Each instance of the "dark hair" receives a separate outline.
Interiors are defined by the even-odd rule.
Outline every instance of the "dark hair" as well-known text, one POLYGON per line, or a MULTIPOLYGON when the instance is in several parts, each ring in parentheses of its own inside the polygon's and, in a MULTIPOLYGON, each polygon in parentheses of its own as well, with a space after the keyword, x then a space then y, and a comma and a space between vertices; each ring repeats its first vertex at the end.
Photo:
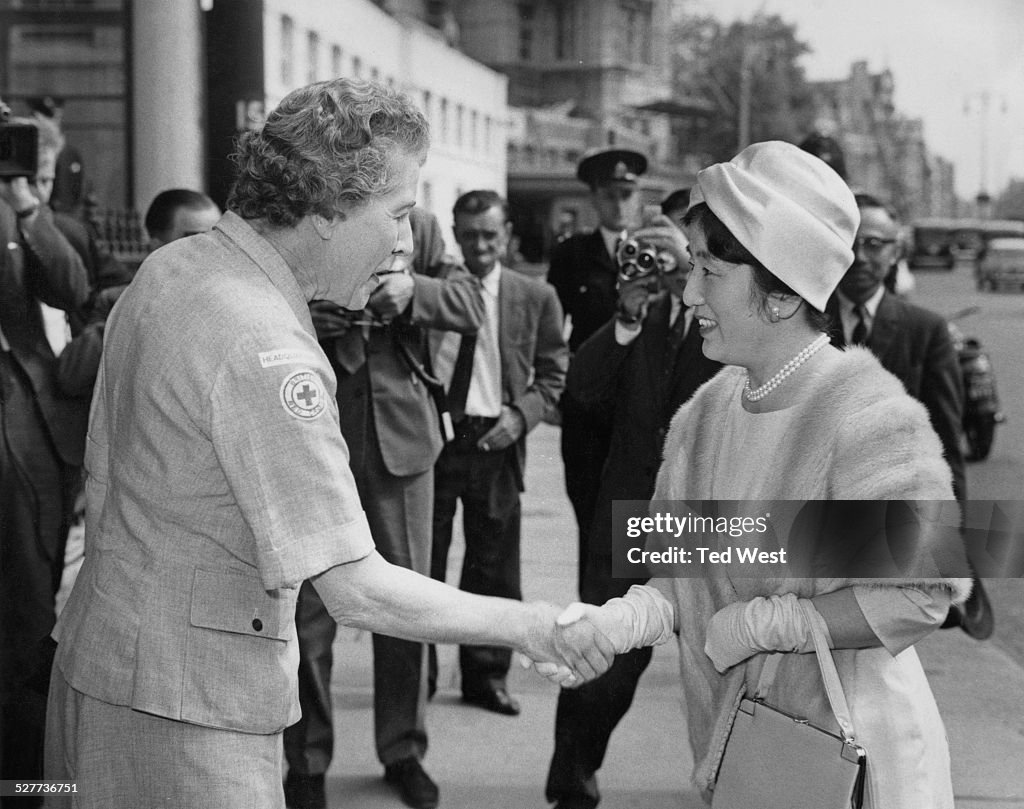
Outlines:
POLYGON ((673 211, 685 210, 689 206, 690 194, 690 187, 678 189, 672 192, 662 200, 660 205, 663 215, 670 216, 673 211))
POLYGON ((212 199, 202 192, 184 188, 175 188, 162 191, 154 198, 146 212, 144 220, 145 229, 151 236, 169 232, 173 226, 175 213, 180 209, 185 208, 193 210, 201 210, 216 206, 212 199))
POLYGON ((246 219, 264 218, 274 226, 292 226, 310 212, 332 219, 346 208, 362 206, 368 199, 390 192, 396 180, 392 168, 395 151, 411 155, 425 154, 429 144, 429 127, 423 115, 406 96, 381 83, 341 78, 315 83, 289 93, 269 115, 261 130, 243 133, 232 156, 239 174, 228 200, 228 208, 246 219))
MULTIPOLYGON (((687 227, 698 226, 705 237, 709 253, 719 260, 738 265, 744 264, 752 267, 752 280, 751 297, 763 315, 767 315, 767 297, 773 294, 801 297, 797 293, 762 264, 731 232, 706 203, 700 202, 692 207, 684 217, 683 224, 687 227)), ((808 305, 802 306, 808 323, 818 330, 826 330, 830 323, 830 317, 808 305)))
POLYGON ((890 206, 874 195, 862 192, 858 192, 854 194, 856 203, 859 209, 870 208, 874 208, 882 210, 892 219, 894 223, 898 222, 897 216, 894 210, 890 206))
POLYGON ((472 190, 461 195, 456 201, 453 207, 453 219, 460 213, 473 215, 483 213, 491 208, 496 206, 501 208, 504 220, 508 221, 509 214, 508 205, 505 199, 492 190, 472 190))
POLYGON ((819 158, 828 165, 845 181, 847 177, 844 154, 842 148, 836 139, 823 135, 817 132, 812 132, 798 144, 799 148, 819 158))

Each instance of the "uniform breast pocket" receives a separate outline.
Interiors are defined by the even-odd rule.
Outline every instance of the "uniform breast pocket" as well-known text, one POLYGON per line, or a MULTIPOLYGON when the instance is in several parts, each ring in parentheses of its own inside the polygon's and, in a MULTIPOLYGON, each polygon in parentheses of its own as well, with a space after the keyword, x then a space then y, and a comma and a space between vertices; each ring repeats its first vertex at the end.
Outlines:
POLYGON ((271 733, 281 730, 293 721, 296 711, 294 678, 297 664, 294 619, 297 590, 265 591, 258 577, 240 573, 196 569, 193 586, 182 711, 183 719, 201 724, 256 733, 271 733))

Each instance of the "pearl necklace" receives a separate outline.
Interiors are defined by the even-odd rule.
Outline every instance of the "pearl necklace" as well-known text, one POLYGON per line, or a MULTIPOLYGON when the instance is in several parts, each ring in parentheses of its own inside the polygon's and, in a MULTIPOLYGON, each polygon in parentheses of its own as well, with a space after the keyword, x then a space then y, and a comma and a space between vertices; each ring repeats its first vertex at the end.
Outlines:
POLYGON ((764 398, 819 350, 829 342, 829 335, 823 332, 817 338, 783 366, 778 372, 762 385, 755 389, 750 389, 749 372, 744 384, 743 394, 747 401, 755 402, 764 398))

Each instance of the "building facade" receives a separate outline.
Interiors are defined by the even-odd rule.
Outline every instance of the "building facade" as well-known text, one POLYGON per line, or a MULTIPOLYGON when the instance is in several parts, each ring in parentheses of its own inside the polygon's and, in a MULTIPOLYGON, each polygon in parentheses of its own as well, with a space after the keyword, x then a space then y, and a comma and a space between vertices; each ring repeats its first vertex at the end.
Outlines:
MULTIPOLYGON (((100 206, 144 210, 158 191, 174 185, 205 189, 223 204, 232 175, 228 159, 235 134, 262 123, 263 115, 294 87, 339 75, 383 80, 408 93, 422 107, 432 125, 433 147, 421 174, 420 204, 438 215, 450 245, 451 204, 462 191, 482 187, 506 191, 508 114, 506 77, 450 47, 441 28, 430 25, 430 3, 389 3, 366 0, 97 0, 0 0, 0 96, 24 114, 28 97, 57 94, 65 99, 65 129, 69 140, 85 155, 86 169, 100 206)), ((434 16, 443 27, 445 14, 434 16)))
POLYGON ((928 150, 922 120, 900 114, 893 103, 894 79, 889 69, 871 74, 867 62, 859 61, 852 64, 849 76, 842 80, 811 82, 816 108, 816 127, 822 133, 836 138, 843 148, 849 181, 855 188, 875 195, 890 203, 905 222, 922 217, 956 215, 958 203, 953 190, 954 167, 949 161, 931 154, 928 150))
POLYGON ((647 155, 651 166, 641 185, 648 201, 657 202, 673 189, 692 183, 695 166, 684 165, 673 137, 672 114, 695 112, 671 105, 670 4, 667 0, 454 0, 430 5, 452 17, 460 49, 473 58, 509 76, 510 121, 508 164, 508 194, 524 257, 532 261, 542 261, 557 232, 596 226, 596 219, 587 199, 587 190, 575 177, 576 163, 586 149, 612 145, 635 149, 647 155))
MULTIPOLYGON (((473 188, 490 188, 506 193, 507 78, 450 47, 439 30, 400 8, 396 14, 365 0, 347 0, 343 5, 315 0, 217 0, 207 16, 210 128, 214 155, 227 155, 226 146, 239 129, 260 125, 263 114, 273 108, 290 89, 338 75, 382 81, 407 93, 421 107, 431 124, 432 147, 421 173, 420 204, 438 216, 449 245, 455 245, 451 233, 451 208, 458 195, 473 188), (253 52, 251 41, 262 43, 258 55, 253 52), (247 37, 236 36, 242 30, 250 32, 247 37)), ((222 195, 230 181, 230 165, 212 165, 211 188, 222 195)))

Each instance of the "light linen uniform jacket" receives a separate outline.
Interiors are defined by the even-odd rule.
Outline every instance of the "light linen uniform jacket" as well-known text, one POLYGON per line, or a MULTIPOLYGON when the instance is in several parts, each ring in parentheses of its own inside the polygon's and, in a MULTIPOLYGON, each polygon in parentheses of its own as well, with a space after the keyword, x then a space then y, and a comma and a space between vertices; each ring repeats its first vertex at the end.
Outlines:
POLYGON ((257 734, 277 733, 298 719, 295 604, 299 583, 335 565, 367 556, 374 547, 351 474, 335 402, 335 376, 316 340, 307 305, 295 277, 276 250, 239 217, 228 212, 212 232, 175 242, 153 253, 114 308, 106 328, 105 348, 91 417, 87 451, 87 518, 85 562, 60 624, 56 664, 72 687, 96 699, 184 722, 257 734))

